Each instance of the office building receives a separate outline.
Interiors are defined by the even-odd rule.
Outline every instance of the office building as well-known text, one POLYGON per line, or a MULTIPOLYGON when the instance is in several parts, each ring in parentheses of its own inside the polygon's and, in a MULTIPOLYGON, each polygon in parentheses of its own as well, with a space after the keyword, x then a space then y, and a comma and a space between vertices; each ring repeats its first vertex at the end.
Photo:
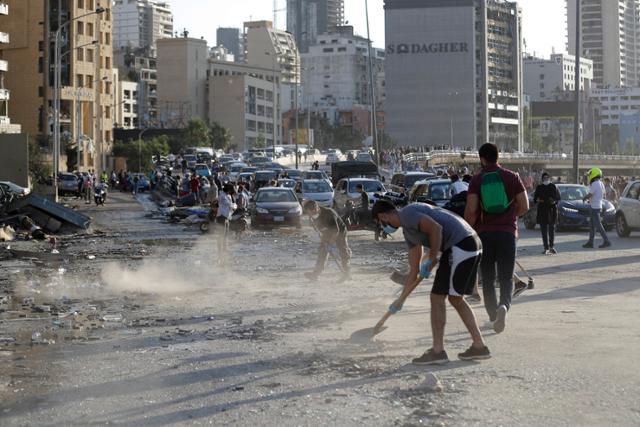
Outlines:
MULTIPOLYGON (((79 165, 82 170, 109 168, 112 139, 113 117, 113 78, 111 6, 110 0, 81 0, 61 2, 48 0, 14 0, 4 0, 13 12, 6 24, 12 37, 3 55, 10 65, 5 84, 20 102, 12 104, 12 118, 22 124, 23 131, 32 135, 44 135, 52 143, 54 117, 53 113, 54 79, 53 35, 60 27, 61 41, 61 98, 60 127, 63 144, 80 145, 82 152, 79 165), (100 7, 105 8, 105 12, 99 15, 90 13, 100 7)), ((62 161, 61 168, 66 166, 62 161)))
POLYGON ((119 71, 119 75, 121 80, 136 82, 138 85, 138 93, 137 100, 139 125, 143 127, 157 127, 160 125, 158 121, 157 102, 157 62, 156 58, 150 56, 151 48, 132 48, 128 47, 126 48, 114 51, 114 62, 119 71))
MULTIPOLYGON (((594 64, 594 83, 600 87, 635 87, 640 85, 640 71, 637 66, 640 59, 640 23, 638 18, 640 13, 640 0, 581 0, 581 37, 582 55, 592 60, 594 64)), ((568 37, 568 49, 570 54, 575 55, 576 15, 576 0, 566 0, 567 9, 568 37)))
POLYGON ((386 132, 402 146, 448 146, 456 148, 475 148, 486 142, 496 143, 502 150, 522 150, 521 113, 522 92, 521 11, 515 2, 500 0, 385 0, 386 37, 385 77, 386 85, 386 100, 385 104, 386 132))
POLYGON ((11 92, 5 88, 5 75, 9 70, 9 62, 4 59, 3 48, 4 45, 9 43, 10 39, 10 35, 4 31, 5 27, 5 22, 8 18, 9 12, 9 4, 0 1, 0 133, 21 133, 21 126, 17 124, 12 124, 9 116, 10 112, 9 106, 11 92))
POLYGON ((282 112, 279 106, 280 73, 275 75, 275 82, 272 69, 256 67, 245 64, 210 60, 208 68, 208 83, 209 93, 208 97, 209 111, 208 118, 210 122, 216 122, 229 129, 232 136, 232 143, 240 150, 246 150, 254 147, 258 142, 263 146, 272 147, 275 136, 277 145, 282 143, 281 134, 282 112))
MULTIPOLYGON (((523 81, 524 93, 528 95, 531 101, 547 101, 556 100, 564 92, 569 91, 573 91, 575 86, 575 56, 564 54, 552 54, 550 59, 546 59, 531 57, 525 57, 523 61, 523 81)), ((580 91, 585 92, 590 90, 593 77, 593 61, 585 58, 581 58, 580 85, 580 91)))
POLYGON ((158 57, 157 62, 157 78, 158 90, 157 94, 158 108, 158 120, 161 127, 185 127, 189 120, 196 117, 206 120, 208 112, 207 107, 207 67, 209 54, 206 40, 184 37, 157 40, 158 57))
MULTIPOLYGON (((299 109, 308 109, 328 120, 332 124, 338 124, 342 112, 352 112, 355 107, 368 109, 372 104, 372 96, 370 86, 368 67, 368 42, 366 38, 354 35, 352 26, 343 26, 338 28, 333 33, 319 35, 316 44, 310 46, 308 52, 301 55, 302 69, 302 101, 299 109)), ((376 105, 378 110, 382 109, 384 101, 384 51, 380 49, 373 49, 373 60, 374 80, 376 88, 376 105)))
POLYGON ((621 117, 624 115, 634 114, 640 112, 640 88, 610 88, 606 89, 593 89, 590 94, 591 98, 597 100, 600 105, 600 121, 603 126, 619 126, 621 117))
POLYGON ((218 28, 216 32, 216 40, 217 46, 222 46, 228 50, 230 54, 234 55, 234 60, 238 62, 243 62, 244 58, 244 41, 239 28, 218 28))
POLYGON ((173 16, 168 2, 156 0, 115 0, 113 4, 113 28, 114 48, 119 49, 127 47, 138 48, 148 48, 155 49, 157 40, 164 38, 173 38, 173 16))
POLYGON ((139 127, 138 106, 138 94, 140 85, 138 82, 126 80, 126 77, 119 76, 119 71, 116 67, 114 70, 114 103, 113 107, 114 117, 114 128, 129 129, 136 129, 139 127))
POLYGON ((294 38, 290 33, 273 28, 272 21, 253 21, 244 23, 245 63, 255 67, 275 70, 282 74, 282 83, 286 85, 299 82, 300 74, 300 60, 299 53, 294 38))
POLYGON ((294 35, 295 40, 301 53, 306 53, 311 45, 315 44, 319 35, 329 32, 333 32, 336 28, 344 24, 344 0, 287 0, 287 31, 294 35))

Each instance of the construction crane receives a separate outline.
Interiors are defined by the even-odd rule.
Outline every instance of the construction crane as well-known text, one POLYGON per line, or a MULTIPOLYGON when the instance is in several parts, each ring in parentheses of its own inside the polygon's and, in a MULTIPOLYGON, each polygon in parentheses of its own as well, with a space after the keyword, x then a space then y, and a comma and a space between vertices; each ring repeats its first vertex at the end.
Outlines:
POLYGON ((283 8, 278 9, 278 0, 273 0, 273 25, 276 30, 278 26, 277 23, 277 16, 279 12, 282 12, 287 10, 286 6, 283 8))

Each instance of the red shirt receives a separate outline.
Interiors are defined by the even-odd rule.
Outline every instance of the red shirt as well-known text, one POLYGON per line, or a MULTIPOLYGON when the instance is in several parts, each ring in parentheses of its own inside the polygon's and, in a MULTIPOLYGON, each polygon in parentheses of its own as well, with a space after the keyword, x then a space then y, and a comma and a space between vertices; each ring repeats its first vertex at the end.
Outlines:
MULTIPOLYGON (((483 169, 484 172, 493 172, 500 168, 500 177, 505 187, 506 192, 510 205, 506 212, 498 215, 493 215, 485 213, 480 205, 480 217, 476 223, 475 228, 478 233, 485 232, 507 232, 512 233, 517 236, 517 221, 515 199, 516 195, 526 191, 522 181, 517 173, 503 168, 497 164, 488 166, 483 169)), ((482 172, 475 175, 471 180, 468 192, 470 194, 476 194, 480 199, 480 188, 482 180, 482 172)))
POLYGON ((190 188, 192 193, 196 193, 198 192, 200 187, 200 183, 198 179, 196 178, 195 178, 190 181, 190 188))

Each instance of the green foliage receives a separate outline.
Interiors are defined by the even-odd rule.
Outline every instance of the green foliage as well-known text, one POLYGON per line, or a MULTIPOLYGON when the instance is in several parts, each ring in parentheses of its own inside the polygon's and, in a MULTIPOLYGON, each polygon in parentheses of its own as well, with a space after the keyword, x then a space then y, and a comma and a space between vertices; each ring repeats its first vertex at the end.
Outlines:
POLYGON ((188 121, 187 127, 184 130, 183 140, 184 140, 185 147, 211 147, 211 132, 206 122, 199 118, 194 118, 188 121))
POLYGON ((169 138, 163 135, 149 140, 127 142, 117 141, 114 143, 113 152, 114 156, 126 158, 127 162, 127 168, 130 170, 137 170, 140 163, 142 173, 152 169, 152 156, 157 155, 166 155, 170 153, 169 138))
POLYGON ((45 157, 43 152, 49 143, 45 135, 39 135, 36 137, 30 137, 28 142, 29 160, 29 172, 32 182, 40 182, 52 175, 52 169, 51 165, 45 162, 45 157))
POLYGON ((260 133, 257 138, 252 148, 256 148, 254 149, 261 148, 266 148, 266 140, 265 136, 261 133, 260 133))
POLYGON ((226 151, 230 148, 231 144, 232 138, 231 134, 229 130, 218 123, 214 121, 210 126, 210 138, 212 142, 212 146, 214 149, 218 149, 226 151))

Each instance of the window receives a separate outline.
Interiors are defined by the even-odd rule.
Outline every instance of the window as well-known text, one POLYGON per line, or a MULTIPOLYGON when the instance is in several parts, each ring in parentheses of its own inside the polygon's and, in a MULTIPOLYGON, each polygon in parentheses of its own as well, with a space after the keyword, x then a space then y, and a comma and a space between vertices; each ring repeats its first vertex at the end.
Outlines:
POLYGON ((77 0, 77 8, 82 9, 84 8, 84 0, 77 0))
POLYGON ((44 50, 44 43, 43 41, 39 41, 38 44, 38 50, 41 52, 45 51, 44 50))
POLYGON ((105 118, 110 119, 111 117, 111 108, 110 106, 106 106, 105 109, 105 118))
POLYGON ((105 85, 105 93, 107 94, 111 94, 112 84, 111 82, 106 82, 105 85))
POLYGON ((110 45, 111 43, 111 37, 110 33, 106 33, 105 36, 105 43, 106 45, 110 45))
POLYGON ((247 130, 251 131, 255 131, 256 129, 256 122, 253 120, 247 120, 246 122, 246 126, 247 130))
POLYGON ((77 76, 76 74, 76 86, 79 87, 83 87, 84 85, 84 77, 82 74, 78 74, 77 76))
POLYGON ((89 88, 93 88, 93 76, 91 75, 86 75, 85 78, 85 87, 89 88))
POLYGON ((87 5, 87 9, 92 10, 94 10, 94 0, 88 0, 86 1, 87 5))
POLYGON ((347 48, 345 47, 339 47, 338 50, 338 52, 346 52, 347 50, 347 48))
POLYGON ((38 86, 38 96, 42 98, 44 95, 44 89, 41 85, 39 88, 38 86))
POLYGON ((87 62, 89 62, 93 63, 94 61, 94 50, 92 49, 87 49, 86 54, 86 58, 87 62))
POLYGON ((326 53, 330 53, 334 52, 334 49, 332 48, 323 48, 323 52, 326 53))
POLYGON ((44 69, 44 59, 43 57, 39 57, 38 60, 38 71, 39 73, 43 73, 44 69))
POLYGON ((77 22, 77 34, 80 35, 84 35, 84 23, 82 22, 77 22))
POLYGON ((106 57, 105 60, 105 68, 110 69, 111 69, 111 59, 110 57, 106 57))
POLYGON ((94 33, 94 24, 92 23, 87 23, 86 27, 87 33, 88 36, 93 37, 94 33))

